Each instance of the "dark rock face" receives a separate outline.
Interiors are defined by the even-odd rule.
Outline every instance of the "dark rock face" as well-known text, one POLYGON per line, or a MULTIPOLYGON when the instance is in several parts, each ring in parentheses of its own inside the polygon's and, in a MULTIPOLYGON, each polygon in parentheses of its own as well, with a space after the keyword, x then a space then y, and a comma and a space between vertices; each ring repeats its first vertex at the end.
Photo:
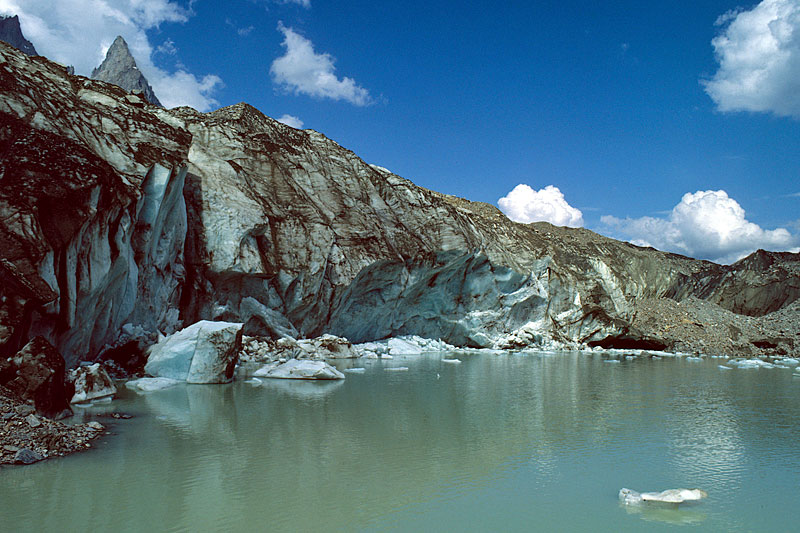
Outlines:
POLYGON ((124 39, 119 35, 108 50, 106 57, 99 67, 93 70, 90 78, 114 84, 130 92, 137 92, 142 93, 145 99, 152 104, 160 107, 162 106, 149 83, 139 69, 124 39))
POLYGON ((34 56, 38 55, 33 44, 24 37, 21 30, 18 16, 0 16, 0 40, 9 44, 15 47, 24 53, 30 56, 34 56))
POLYGON ((36 337, 14 356, 5 360, 0 360, 0 384, 6 387, 23 400, 33 400, 38 413, 52 419, 59 419, 72 414, 69 404, 68 392, 65 387, 65 361, 59 352, 43 337, 36 337))
POLYGON ((756 345, 750 341, 790 338, 799 330, 800 255, 760 252, 730 267, 615 241, 584 229, 513 223, 492 206, 425 190, 383 168, 372 166, 318 132, 296 130, 270 119, 244 103, 203 114, 188 108, 158 109, 112 85, 73 77, 43 58, 30 58, 0 44, 0 231, 0 349, 13 353, 30 338, 42 334, 61 350, 69 364, 107 352, 113 360, 199 319, 241 322, 268 336, 315 337, 328 332, 359 342, 412 333, 462 346, 497 347, 602 345, 697 350, 797 350, 798 341, 756 345))

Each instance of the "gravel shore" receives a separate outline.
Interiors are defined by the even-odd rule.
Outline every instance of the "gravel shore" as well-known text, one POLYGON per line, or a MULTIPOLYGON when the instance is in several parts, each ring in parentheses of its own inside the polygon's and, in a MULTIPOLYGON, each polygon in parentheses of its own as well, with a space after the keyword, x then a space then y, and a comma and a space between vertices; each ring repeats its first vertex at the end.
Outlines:
POLYGON ((33 406, 16 400, 8 389, 0 386, 0 465, 11 464, 28 464, 52 457, 56 457, 91 448, 91 441, 106 432, 104 426, 97 422, 70 425, 37 415, 33 406))

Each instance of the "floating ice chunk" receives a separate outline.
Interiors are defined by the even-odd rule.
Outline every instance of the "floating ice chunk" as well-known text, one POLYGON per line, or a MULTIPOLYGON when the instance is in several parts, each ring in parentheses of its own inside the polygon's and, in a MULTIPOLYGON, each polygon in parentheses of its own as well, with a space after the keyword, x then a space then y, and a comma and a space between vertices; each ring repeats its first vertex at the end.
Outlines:
POLYGON ((740 359, 738 360, 730 361, 729 365, 730 364, 737 367, 741 369, 746 369, 765 368, 770 369, 776 366, 760 359, 740 359))
POLYGON ((607 359, 603 361, 606 363, 620 363, 620 360, 616 359, 607 359))
POLYGON ((780 360, 781 364, 789 366, 796 366, 800 365, 800 360, 799 360, 795 358, 784 358, 780 360))
POLYGON ((151 348, 145 370, 148 374, 158 377, 164 377, 192 383, 226 383, 232 380, 234 367, 239 348, 236 336, 243 325, 239 323, 201 321, 167 337, 151 348))
POLYGON ((624 358, 627 360, 635 360, 636 358, 636 356, 634 355, 629 355, 624 358))
POLYGON ((255 387, 261 386, 263 382, 262 381, 262 380, 255 377, 245 381, 245 383, 249 384, 255 387))
POLYGON ((388 371, 398 372, 403 371, 407 371, 410 369, 407 367, 389 367, 391 368, 386 368, 383 370, 388 371))
POLYGON ((387 344, 389 353, 392 355, 419 355, 423 353, 422 348, 417 344, 401 338, 393 338, 388 340, 387 344))
POLYGON ((324 380, 337 379, 345 379, 344 374, 340 372, 335 368, 323 361, 290 359, 286 362, 275 367, 268 372, 264 377, 286 379, 320 379, 324 380))
POLYGON ((690 356, 685 358, 686 361, 695 362, 699 362, 703 360, 702 357, 690 356))
POLYGON ((445 363, 456 364, 460 364, 462 361, 456 358, 452 359, 442 359, 442 362, 445 363))
POLYGON ((366 372, 366 368, 362 367, 358 367, 354 368, 350 368, 344 369, 344 372, 349 373, 357 373, 361 374, 366 372))
POLYGON ((630 489, 624 488, 619 491, 619 498, 625 505, 634 505, 646 502, 675 503, 681 503, 691 501, 698 501, 708 496, 705 491, 698 489, 670 489, 660 492, 651 492, 639 493, 630 489))
POLYGON ((718 368, 724 370, 731 370, 732 368, 728 366, 722 365, 718 365, 718 368))
POLYGON ((126 387, 137 392, 149 392, 161 390, 172 387, 180 382, 174 379, 162 377, 155 377, 153 378, 143 378, 131 380, 126 383, 126 387))

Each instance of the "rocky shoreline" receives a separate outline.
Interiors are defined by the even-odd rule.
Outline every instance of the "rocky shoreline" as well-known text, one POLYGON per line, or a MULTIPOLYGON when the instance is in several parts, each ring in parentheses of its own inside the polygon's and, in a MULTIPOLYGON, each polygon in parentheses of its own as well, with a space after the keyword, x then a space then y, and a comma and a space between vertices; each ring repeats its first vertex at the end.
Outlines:
POLYGON ((71 425, 36 415, 35 409, 32 405, 17 399, 9 389, 0 386, 0 465, 29 464, 50 458, 63 456, 91 448, 93 440, 105 433, 105 427, 100 423, 93 421, 86 423, 71 425))

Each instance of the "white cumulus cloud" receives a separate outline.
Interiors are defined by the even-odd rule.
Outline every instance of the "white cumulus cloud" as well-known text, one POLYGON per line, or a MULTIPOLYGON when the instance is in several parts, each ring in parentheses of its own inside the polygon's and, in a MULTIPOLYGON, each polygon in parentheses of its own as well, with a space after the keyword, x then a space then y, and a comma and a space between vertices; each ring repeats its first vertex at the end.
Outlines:
POLYGON ((729 12, 719 17, 717 23, 723 29, 712 41, 719 68, 712 79, 703 82, 706 91, 721 111, 742 111, 771 112, 777 115, 800 118, 800 0, 764 0, 750 10, 738 10, 729 12))
POLYGON ((560 226, 579 227, 583 226, 583 216, 580 210, 569 205, 566 201, 563 194, 557 186, 549 185, 537 191, 525 184, 519 184, 505 196, 498 200, 499 207, 508 218, 516 222, 527 223, 545 221, 560 226))
POLYGON ((188 20, 190 13, 180 5, 170 0, 0 0, 0 14, 17 14, 24 34, 34 45, 39 53, 55 61, 75 67, 76 73, 87 76, 103 61, 106 52, 117 35, 121 35, 126 41, 139 67, 152 86, 159 100, 167 107, 189 105, 201 111, 207 111, 218 104, 212 95, 222 86, 222 80, 216 75, 196 76, 182 67, 170 72, 155 66, 152 57, 157 52, 171 56, 176 49, 172 41, 165 41, 158 49, 152 46, 146 32, 165 23, 182 23, 188 20))
POLYGON ((286 50, 285 54, 274 60, 269 71, 275 83, 296 94, 304 94, 314 97, 347 101, 358 106, 370 105, 373 101, 367 89, 361 87, 351 78, 346 77, 339 79, 335 73, 334 59, 329 53, 315 53, 313 42, 280 23, 277 29, 284 34, 283 46, 286 50))
POLYGON ((653 247, 719 263, 731 263, 760 248, 775 251, 791 251, 798 245, 798 238, 784 228, 766 230, 746 219, 745 210, 723 190, 686 193, 666 218, 647 217, 622 219, 611 216, 603 216, 600 221, 614 232, 630 237, 634 244, 653 247))
POLYGON ((276 120, 291 127, 298 129, 302 129, 304 124, 302 120, 295 116, 287 114, 286 114, 277 119, 276 120))

